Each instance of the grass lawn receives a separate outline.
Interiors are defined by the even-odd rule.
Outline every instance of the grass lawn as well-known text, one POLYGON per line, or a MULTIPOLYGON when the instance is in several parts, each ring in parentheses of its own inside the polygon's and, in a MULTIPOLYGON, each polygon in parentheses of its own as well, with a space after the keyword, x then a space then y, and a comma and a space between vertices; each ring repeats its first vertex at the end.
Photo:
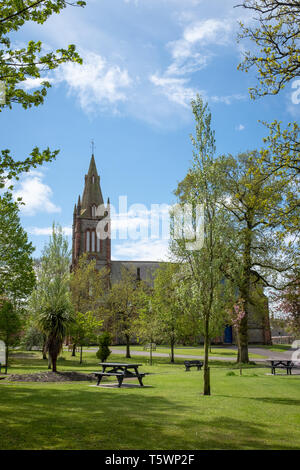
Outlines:
POLYGON ((290 350, 292 345, 290 344, 275 344, 271 346, 263 345, 256 346, 259 348, 267 349, 271 351, 278 352, 284 352, 290 350))
MULTIPOLYGON (((0 381, 0 449, 194 449, 300 449, 300 376, 268 375, 269 369, 254 366, 244 369, 242 377, 231 362, 211 360, 212 395, 207 397, 201 396, 203 381, 202 372, 184 372, 183 358, 174 365, 169 364, 167 358, 155 358, 153 367, 147 364, 148 357, 141 357, 130 360, 144 364, 140 370, 151 373, 144 380, 145 388, 98 388, 87 382, 51 383, 28 383, 0 381)), ((9 373, 29 373, 47 369, 46 361, 40 359, 41 353, 35 352, 13 356, 9 373)), ((58 369, 90 372, 98 369, 95 353, 89 352, 84 354, 84 363, 80 367, 77 356, 71 360, 70 353, 63 352, 64 359, 58 360, 58 369)), ((120 361, 120 354, 109 357, 110 361, 120 361)))

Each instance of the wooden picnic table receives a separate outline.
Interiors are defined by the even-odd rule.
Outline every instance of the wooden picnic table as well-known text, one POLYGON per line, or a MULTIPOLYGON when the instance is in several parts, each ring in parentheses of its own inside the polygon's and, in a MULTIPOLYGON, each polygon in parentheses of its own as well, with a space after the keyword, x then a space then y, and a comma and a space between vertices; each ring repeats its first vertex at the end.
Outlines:
POLYGON ((147 374, 138 372, 138 367, 142 365, 142 364, 117 363, 116 363, 102 362, 98 364, 103 367, 101 372, 94 372, 94 373, 98 379, 97 386, 99 385, 101 381, 104 376, 116 376, 118 382, 118 386, 121 387, 122 383, 125 378, 136 378, 139 380, 140 386, 143 386, 142 378, 147 374))
POLYGON ((276 375, 276 368, 286 369, 287 373, 287 375, 291 375, 291 370, 294 366, 294 364, 292 360, 273 359, 274 360, 269 360, 267 361, 271 363, 272 374, 275 375, 276 375))

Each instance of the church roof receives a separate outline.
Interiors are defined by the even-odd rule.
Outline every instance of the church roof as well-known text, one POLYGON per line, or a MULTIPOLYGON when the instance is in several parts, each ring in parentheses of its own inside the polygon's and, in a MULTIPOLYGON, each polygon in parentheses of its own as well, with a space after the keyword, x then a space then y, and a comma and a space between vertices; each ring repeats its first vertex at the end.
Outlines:
POLYGON ((94 155, 92 155, 89 168, 88 173, 85 177, 85 185, 81 205, 81 215, 88 217, 92 217, 91 207, 94 205, 98 206, 104 203, 100 185, 100 178, 97 171, 94 155))

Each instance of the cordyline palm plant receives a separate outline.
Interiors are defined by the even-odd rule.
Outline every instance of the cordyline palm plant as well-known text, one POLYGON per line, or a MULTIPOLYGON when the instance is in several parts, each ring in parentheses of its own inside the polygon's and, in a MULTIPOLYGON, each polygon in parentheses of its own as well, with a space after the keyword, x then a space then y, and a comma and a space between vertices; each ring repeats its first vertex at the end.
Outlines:
POLYGON ((56 366, 57 358, 62 348, 63 342, 69 328, 74 321, 72 305, 69 298, 67 279, 54 278, 47 287, 40 310, 38 321, 38 324, 43 333, 47 336, 47 344, 46 346, 51 359, 52 369, 53 373, 57 371, 56 366))

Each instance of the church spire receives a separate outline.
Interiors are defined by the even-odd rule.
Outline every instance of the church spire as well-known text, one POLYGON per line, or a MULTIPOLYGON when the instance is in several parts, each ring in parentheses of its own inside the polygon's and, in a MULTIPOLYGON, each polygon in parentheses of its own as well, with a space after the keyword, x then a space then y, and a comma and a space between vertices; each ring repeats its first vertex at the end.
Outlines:
POLYGON ((88 217, 92 217, 93 213, 92 208, 94 206, 98 207, 99 205, 103 204, 103 199, 100 184, 100 178, 98 174, 95 161, 94 154, 92 154, 89 167, 88 173, 85 177, 85 185, 81 204, 82 214, 88 217))

